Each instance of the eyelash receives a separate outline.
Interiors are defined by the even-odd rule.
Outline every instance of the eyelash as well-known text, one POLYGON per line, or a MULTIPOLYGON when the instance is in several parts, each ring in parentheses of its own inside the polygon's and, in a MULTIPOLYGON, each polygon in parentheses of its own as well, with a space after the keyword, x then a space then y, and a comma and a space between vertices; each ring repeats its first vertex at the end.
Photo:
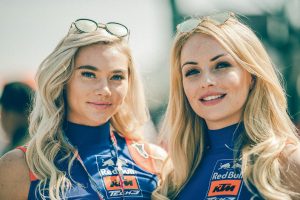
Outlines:
POLYGON ((81 74, 83 77, 90 78, 96 78, 96 75, 94 73, 90 72, 81 72, 81 74))
MULTIPOLYGON (((96 78, 96 77, 95 73, 89 72, 81 72, 81 74, 83 77, 90 78, 96 78)), ((114 74, 116 75, 114 75, 109 79, 113 80, 117 80, 116 81, 120 80, 124 80, 126 78, 122 75, 114 74)))
POLYGON ((185 77, 186 77, 196 74, 200 73, 199 70, 194 69, 190 69, 185 73, 185 77))
POLYGON ((123 80, 126 78, 122 75, 113 75, 111 79, 112 80, 123 80))
MULTIPOLYGON (((215 65, 215 69, 218 69, 216 70, 226 68, 231 66, 232 65, 228 62, 219 62, 215 65)), ((200 73, 200 71, 196 69, 190 69, 185 73, 185 77, 186 77, 196 74, 200 73)))
POLYGON ((215 68, 218 69, 226 68, 231 66, 230 63, 226 62, 219 62, 217 63, 215 68))

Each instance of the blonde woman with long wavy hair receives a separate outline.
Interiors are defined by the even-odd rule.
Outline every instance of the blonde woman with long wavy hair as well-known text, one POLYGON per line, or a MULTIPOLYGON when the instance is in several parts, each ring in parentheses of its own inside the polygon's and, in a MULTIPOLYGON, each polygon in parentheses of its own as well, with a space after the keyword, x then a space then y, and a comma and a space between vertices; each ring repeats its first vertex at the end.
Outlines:
POLYGON ((232 13, 221 13, 214 15, 190 19, 177 26, 177 32, 171 54, 171 75, 169 101, 163 125, 162 133, 167 137, 169 156, 162 173, 162 183, 153 194, 153 199, 197 199, 201 200, 236 199, 244 200, 253 199, 265 199, 280 200, 299 199, 300 185, 300 159, 299 138, 296 133, 296 129, 288 115, 285 93, 280 83, 279 74, 273 65, 265 49, 255 34, 232 13))
POLYGON ((36 75, 37 92, 33 109, 30 120, 30 133, 32 137, 27 146, 20 147, 4 155, 0 161, 0 199, 49 199, 53 200, 74 199, 149 199, 158 182, 159 166, 165 155, 164 151, 153 145, 143 142, 141 133, 142 127, 149 118, 141 83, 138 78, 137 74, 128 45, 129 30, 122 24, 114 22, 104 24, 88 19, 79 19, 72 23, 70 30, 54 50, 41 64, 36 75))

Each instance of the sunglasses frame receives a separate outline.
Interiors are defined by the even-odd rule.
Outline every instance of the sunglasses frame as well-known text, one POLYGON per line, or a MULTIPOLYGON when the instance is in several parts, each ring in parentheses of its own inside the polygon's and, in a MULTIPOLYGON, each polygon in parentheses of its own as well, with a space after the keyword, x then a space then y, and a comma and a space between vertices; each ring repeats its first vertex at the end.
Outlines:
POLYGON ((96 21, 89 19, 85 18, 81 18, 76 20, 72 23, 76 28, 79 32, 84 33, 89 33, 95 31, 99 28, 105 29, 106 31, 112 35, 116 36, 117 37, 121 37, 119 38, 125 37, 130 35, 130 32, 128 28, 124 25, 120 23, 116 22, 101 23, 97 23, 96 21), (80 29, 76 23, 80 21, 87 21, 91 22, 95 25, 95 29, 91 31, 88 31, 80 29), (118 25, 126 30, 126 34, 124 35, 120 35, 113 32, 107 27, 112 24, 114 25, 118 25))
POLYGON ((217 13, 209 15, 195 17, 191 17, 185 20, 176 26, 176 32, 179 33, 187 33, 193 30, 200 24, 204 21, 208 20, 209 21, 213 21, 216 25, 220 25, 224 24, 227 20, 233 17, 236 17, 234 13, 232 12, 220 12, 222 13, 217 13), (222 17, 221 21, 220 18, 220 17, 222 17))

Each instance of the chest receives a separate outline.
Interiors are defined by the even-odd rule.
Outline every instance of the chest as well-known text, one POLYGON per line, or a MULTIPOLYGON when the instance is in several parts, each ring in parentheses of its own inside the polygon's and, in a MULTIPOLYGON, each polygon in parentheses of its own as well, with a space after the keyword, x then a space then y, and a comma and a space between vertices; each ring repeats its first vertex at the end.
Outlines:
POLYGON ((220 200, 246 200, 253 199, 258 200, 259 198, 252 194, 247 188, 243 179, 241 168, 242 167, 241 162, 234 159, 233 152, 232 150, 224 148, 225 149, 210 150, 206 152, 200 164, 192 177, 188 182, 179 195, 178 199, 220 200))
MULTIPOLYGON (((96 147, 92 147, 84 151, 79 152, 84 166, 77 160, 75 160, 71 168, 70 173, 68 173, 68 165, 66 161, 59 164, 60 169, 66 173, 68 178, 72 181, 72 188, 68 191, 66 195, 68 199, 99 199, 97 191, 106 199, 150 199, 152 191, 157 187, 157 179, 156 175, 149 172, 140 167, 132 157, 126 146, 123 146, 117 158, 112 150, 108 148, 103 149, 96 147), (118 169, 117 162, 120 162, 121 168, 118 169)), ((29 196, 33 197, 37 187, 38 181, 31 183, 31 191, 29 196)), ((38 198, 28 198, 31 199, 39 199, 40 194, 38 198)))

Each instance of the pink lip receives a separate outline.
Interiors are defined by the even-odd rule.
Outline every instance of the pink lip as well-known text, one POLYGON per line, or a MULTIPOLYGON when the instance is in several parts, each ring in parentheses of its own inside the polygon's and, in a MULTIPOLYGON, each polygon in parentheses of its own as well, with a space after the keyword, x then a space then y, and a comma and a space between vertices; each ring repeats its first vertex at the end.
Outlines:
POLYGON ((87 103, 97 109, 101 109, 99 110, 105 109, 111 106, 112 104, 109 102, 87 102, 87 103))
POLYGON ((207 93, 206 93, 199 98, 199 100, 203 105, 207 106, 211 106, 215 105, 219 103, 223 100, 226 95, 226 93, 225 93, 209 92, 207 93), (215 99, 209 100, 204 100, 204 98, 211 96, 218 96, 221 95, 221 97, 215 99))

